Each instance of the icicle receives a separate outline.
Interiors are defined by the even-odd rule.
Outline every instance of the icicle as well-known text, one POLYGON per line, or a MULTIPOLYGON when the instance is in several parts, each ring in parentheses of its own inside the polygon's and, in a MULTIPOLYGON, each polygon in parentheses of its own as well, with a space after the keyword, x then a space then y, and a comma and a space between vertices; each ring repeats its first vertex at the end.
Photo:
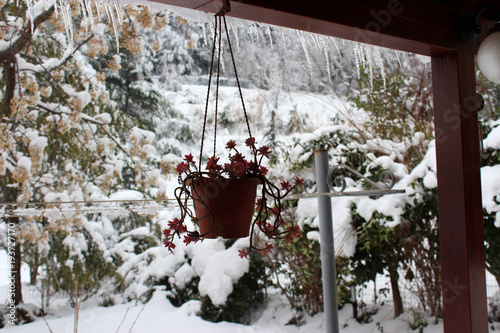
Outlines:
POLYGON ((205 47, 209 46, 208 45, 208 38, 206 28, 206 24, 202 24, 201 26, 202 30, 203 39, 205 47))
POLYGON ((321 51, 322 49, 319 42, 318 35, 316 34, 309 33, 310 38, 312 41, 314 45, 318 51, 321 51))
POLYGON ((30 22, 31 28, 31 32, 33 35, 34 31, 34 15, 33 0, 26 0, 27 6, 27 14, 30 22))
POLYGON ((115 0, 114 3, 114 7, 118 20, 119 25, 122 26, 123 24, 123 18, 124 14, 123 9, 119 1, 120 0, 115 0))
POLYGON ((229 23, 231 30, 232 31, 236 42, 237 52, 240 52, 240 42, 239 37, 238 28, 235 24, 234 19, 231 18, 231 20, 229 20, 229 23))
POLYGON ((395 55, 396 55, 397 60, 400 67, 402 67, 402 62, 400 58, 399 53, 397 50, 393 50, 395 55))
POLYGON ((117 47, 116 49, 118 54, 119 50, 119 46, 118 29, 117 23, 109 5, 110 4, 105 4, 105 8, 108 18, 111 20, 115 36, 115 38, 117 47))
POLYGON ((222 47, 221 49, 220 56, 221 72, 224 73, 225 71, 226 65, 225 67, 224 56, 224 48, 222 47))
POLYGON ((271 29, 269 25, 267 25, 267 31, 269 39, 271 51, 275 50, 274 49, 272 34, 272 33, 271 29))
POLYGON ((256 39, 254 38, 255 36, 251 33, 249 29, 247 27, 247 31, 248 35, 249 36, 252 43, 256 43, 256 39))
MULTIPOLYGON (((92 26, 95 20, 94 14, 92 8, 92 2, 88 0, 86 0, 85 3, 86 3, 86 7, 87 11, 91 26, 92 26)), ((99 7, 96 3, 95 7, 97 8, 99 7)), ((98 12, 99 14, 99 11, 98 12)))
POLYGON ((257 44, 258 42, 259 44, 260 39, 260 35, 258 27, 257 29, 257 24, 251 24, 251 26, 255 34, 257 44))
POLYGON ((210 21, 209 26, 212 38, 212 40, 215 40, 215 27, 212 21, 211 23, 210 21))
POLYGON ((306 57, 307 62, 309 67, 309 71, 311 80, 312 80, 312 65, 308 50, 301 31, 297 30, 297 34, 299 38, 301 44, 306 57))
POLYGON ((59 0, 60 4, 60 8, 64 23, 65 27, 65 31, 68 39, 69 49, 73 50, 74 42, 74 36, 73 23, 71 13, 71 8, 69 2, 66 0, 59 0))
POLYGON ((354 51, 355 60, 356 70, 357 68, 358 79, 362 78, 361 77, 361 66, 363 62, 361 59, 362 55, 363 56, 360 48, 360 44, 356 44, 353 51, 354 51))
POLYGON ((101 6, 96 4, 95 2, 95 4, 97 13, 97 17, 100 18, 101 16, 100 8, 101 6))
POLYGON ((87 2, 86 0, 82 0, 80 3, 80 6, 83 18, 82 19, 82 25, 85 29, 86 34, 89 34, 91 25, 90 16, 89 18, 87 7, 87 2))
POLYGON ((343 60, 343 56, 338 46, 335 38, 333 37, 329 37, 337 51, 340 58, 341 63, 343 60))
POLYGON ((328 52, 324 38, 324 36, 320 36, 320 37, 319 41, 324 52, 327 70, 328 77, 328 81, 332 86, 333 84, 331 78, 332 74, 331 73, 331 66, 328 52))
POLYGON ((304 39, 306 42, 307 47, 308 45, 308 50, 313 49, 311 48, 315 47, 317 51, 318 50, 320 49, 317 47, 316 41, 314 35, 316 35, 311 33, 305 32, 303 32, 304 39))
POLYGON ((284 32, 284 28, 280 27, 282 28, 279 28, 282 36, 283 42, 284 47, 287 47, 287 43, 286 38, 284 32))
POLYGON ((248 35, 253 43, 258 43, 260 38, 259 33, 256 27, 255 23, 248 24, 247 21, 242 21, 246 23, 245 24, 248 35))
POLYGON ((373 62, 371 50, 370 48, 365 46, 364 49, 364 50, 366 54, 366 59, 369 71, 370 89, 371 92, 373 89, 374 74, 373 71, 373 62))
POLYGON ((377 64, 378 70, 379 68, 383 81, 383 85, 385 90, 387 88, 386 81, 386 77, 384 67, 385 69, 385 67, 381 53, 381 48, 379 47, 375 47, 375 53, 374 58, 375 56, 375 63, 377 64))

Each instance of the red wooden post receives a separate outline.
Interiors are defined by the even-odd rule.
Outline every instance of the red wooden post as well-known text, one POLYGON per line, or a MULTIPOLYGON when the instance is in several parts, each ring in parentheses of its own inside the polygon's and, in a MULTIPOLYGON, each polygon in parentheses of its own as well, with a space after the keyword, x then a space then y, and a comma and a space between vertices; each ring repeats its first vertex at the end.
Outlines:
POLYGON ((474 64, 474 55, 454 52, 432 57, 432 67, 434 99, 439 207, 439 219, 444 315, 444 333, 488 333, 485 269, 484 237, 480 175, 480 160, 474 64))

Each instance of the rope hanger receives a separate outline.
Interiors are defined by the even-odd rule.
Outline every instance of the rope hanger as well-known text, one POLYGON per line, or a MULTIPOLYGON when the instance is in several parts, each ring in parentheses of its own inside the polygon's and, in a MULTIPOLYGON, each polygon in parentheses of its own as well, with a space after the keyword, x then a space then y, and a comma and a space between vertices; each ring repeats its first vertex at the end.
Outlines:
MULTIPOLYGON (((222 21, 224 24, 225 32, 235 75, 235 77, 244 114, 249 138, 253 138, 251 130, 248 116, 237 71, 232 47, 229 35, 225 13, 230 12, 230 5, 228 0, 225 0, 222 8, 215 16, 215 27, 214 38, 210 68, 205 109, 202 135, 200 151, 199 168, 197 169, 201 170, 201 161, 202 161, 207 119, 209 106, 210 94, 213 73, 214 69, 216 45, 218 45, 217 65, 216 72, 217 72, 216 83, 215 109, 214 114, 214 139, 213 156, 216 156, 217 131, 218 109, 218 105, 220 81, 221 49, 222 51, 222 21)), ((257 153, 255 147, 252 147, 252 152, 256 163, 257 160, 257 153)))

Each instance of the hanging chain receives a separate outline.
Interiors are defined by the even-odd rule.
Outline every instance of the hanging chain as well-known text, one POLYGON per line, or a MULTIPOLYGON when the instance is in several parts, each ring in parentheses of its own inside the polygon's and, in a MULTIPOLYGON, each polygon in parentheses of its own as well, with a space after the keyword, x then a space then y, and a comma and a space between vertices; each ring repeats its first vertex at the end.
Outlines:
POLYGON ((209 105, 210 93, 211 82, 213 69, 214 59, 215 53, 216 41, 218 30, 218 26, 217 17, 215 20, 214 44, 213 45, 211 63, 210 67, 209 78, 207 94, 205 111, 204 118, 203 128, 202 133, 202 137, 200 151, 199 168, 197 169, 201 171, 201 164, 203 153, 204 140, 205 136, 205 132, 207 120, 208 109, 209 105))
MULTIPOLYGON (((244 101, 240 83, 235 63, 234 56, 227 26, 226 18, 225 15, 223 16, 225 29, 232 62, 234 70, 240 97, 246 122, 249 138, 253 138, 250 127, 249 120, 244 101)), ((255 146, 256 145, 252 145, 253 154, 254 156, 255 162, 257 165, 257 152, 255 146)))
POLYGON ((214 124, 215 127, 214 132, 214 149, 213 156, 216 156, 216 145, 218 117, 218 100, 219 94, 220 72, 221 56, 222 42, 221 44, 222 38, 222 21, 220 16, 216 16, 216 21, 218 18, 219 22, 219 28, 220 26, 219 33, 218 53, 218 57, 217 70, 216 91, 215 119, 214 124))
MULTIPOLYGON (((218 116, 218 104, 220 80, 220 72, 222 48, 222 18, 224 21, 224 25, 226 32, 227 40, 236 80, 247 127, 249 138, 253 138, 251 130, 248 116, 237 71, 232 46, 231 44, 225 15, 215 15, 215 28, 211 62, 210 67, 209 78, 205 110, 203 127, 200 151, 199 168, 201 172, 201 165, 207 120, 209 105, 211 84, 214 66, 216 45, 218 44, 217 71, 216 86, 215 108, 214 150, 213 156, 216 156, 216 144, 218 116)), ((251 146, 254 157, 255 163, 257 163, 257 151, 254 145, 251 146)))

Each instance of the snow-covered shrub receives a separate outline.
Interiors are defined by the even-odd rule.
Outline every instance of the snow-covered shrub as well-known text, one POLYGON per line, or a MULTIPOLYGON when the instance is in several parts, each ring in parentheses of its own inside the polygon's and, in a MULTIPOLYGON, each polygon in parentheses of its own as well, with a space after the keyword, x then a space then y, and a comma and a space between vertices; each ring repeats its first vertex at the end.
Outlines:
POLYGON ((496 297, 491 297, 488 301, 488 318, 490 322, 500 322, 500 303, 498 298, 496 297))
POLYGON ((485 122, 483 132, 486 136, 483 142, 482 166, 481 170, 483 203, 486 249, 486 268, 496 279, 500 283, 500 259, 498 255, 500 248, 500 201, 498 197, 498 190, 500 185, 497 176, 500 171, 500 122, 496 119, 485 122))
POLYGON ((41 257, 40 264, 43 269, 40 277, 45 286, 45 299, 47 303, 41 306, 47 306, 51 297, 55 294, 61 292, 68 296, 71 305, 87 299, 94 295, 100 295, 108 293, 112 290, 120 290, 122 281, 121 277, 117 274, 116 267, 110 257, 110 245, 115 234, 108 234, 105 226, 103 229, 103 222, 83 219, 81 227, 74 227, 70 233, 63 230, 49 234, 45 255, 41 257))
MULTIPOLYGON (((366 139, 388 140, 406 145, 404 152, 397 161, 404 164, 408 167, 412 167, 418 164, 427 150, 427 144, 434 136, 432 98, 432 89, 430 69, 412 58, 413 64, 412 69, 395 67, 389 68, 376 74, 371 73, 369 69, 362 66, 358 74, 357 86, 348 96, 349 100, 359 109, 366 111, 367 115, 366 119, 361 123, 356 124, 362 136, 366 139), (423 137, 416 145, 411 139, 419 132, 423 137)), ((375 144, 370 151, 376 154, 378 149, 375 144)))
MULTIPOLYGON (((244 248, 244 244, 248 243, 248 239, 232 241, 206 240, 202 243, 193 244, 185 247, 176 248, 173 254, 166 257, 177 257, 177 262, 174 266, 170 265, 173 269, 169 271, 164 270, 164 275, 155 283, 165 285, 168 292, 167 297, 174 306, 179 306, 193 299, 201 301, 201 307, 200 316, 207 320, 216 322, 225 321, 249 323, 253 314, 263 302, 266 288, 271 285, 267 275, 266 262, 254 254, 245 259, 238 256, 238 249, 244 248)), ((172 263, 172 259, 167 262, 172 263)))
POLYGON ((428 326, 427 320, 426 319, 424 315, 420 312, 412 309, 412 310, 402 319, 408 321, 409 327, 413 330, 418 330, 419 333, 424 332, 424 328, 428 326))
POLYGON ((266 292, 267 288, 272 284, 267 274, 267 262, 261 258, 259 254, 251 254, 249 260, 249 270, 233 286, 233 291, 228 296, 226 302, 222 305, 214 305, 210 297, 202 297, 201 317, 206 320, 215 322, 226 321, 246 324, 250 324, 256 313, 258 313, 265 300, 266 292))
POLYGON ((323 300, 322 277, 319 242, 316 236, 319 229, 306 224, 301 228, 302 234, 290 243, 282 241, 278 241, 275 246, 275 255, 269 256, 272 261, 271 267, 276 284, 286 296, 292 308, 300 315, 306 313, 313 315, 323 310, 323 300))
POLYGON ((372 304, 367 304, 362 301, 361 301, 359 305, 359 312, 360 312, 356 318, 356 320, 360 323, 369 323, 373 321, 373 320, 372 316, 376 314, 378 312, 378 308, 376 305, 372 304))

